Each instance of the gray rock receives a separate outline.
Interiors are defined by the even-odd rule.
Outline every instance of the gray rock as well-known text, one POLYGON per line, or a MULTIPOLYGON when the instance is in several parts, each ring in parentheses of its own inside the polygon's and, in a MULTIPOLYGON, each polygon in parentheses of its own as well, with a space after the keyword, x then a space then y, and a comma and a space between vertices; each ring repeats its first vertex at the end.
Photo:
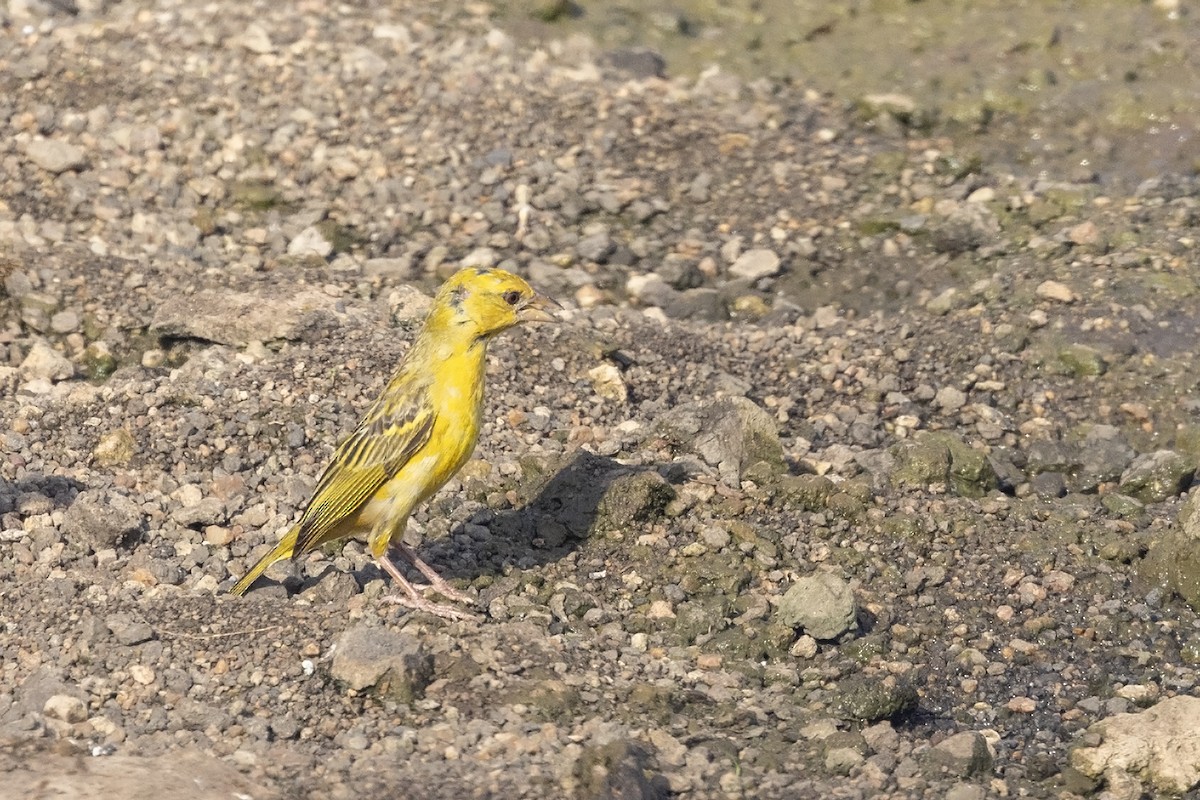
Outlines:
POLYGON ((49 750, 38 750, 33 757, 20 759, 4 776, 4 796, 18 798, 74 798, 81 800, 118 797, 139 800, 155 797, 195 800, 225 800, 242 797, 258 800, 278 800, 287 796, 262 778, 253 780, 243 775, 235 764, 205 753, 194 747, 177 747, 160 756, 146 757, 117 754, 86 760, 87 769, 80 769, 80 752, 60 753, 49 750))
POLYGON ((929 231, 930 242, 938 252, 956 254, 976 249, 994 240, 1000 229, 995 214, 982 204, 964 203, 957 206, 946 216, 931 220, 929 231))
POLYGON ((989 775, 992 769, 993 758, 983 735, 974 731, 966 731, 952 735, 929 750, 926 755, 927 762, 939 770, 944 769, 954 776, 964 778, 979 777, 989 775))
POLYGON ((301 730, 301 726, 295 717, 289 714, 283 714, 272 719, 269 724, 270 731, 277 740, 284 741, 295 739, 299 734, 301 730))
MULTIPOLYGON (((1086 438, 1080 454, 1078 466, 1075 471, 1075 484, 1078 491, 1093 492, 1103 483, 1118 481, 1135 456, 1134 450, 1118 436, 1113 428, 1114 436, 1101 435, 1094 431, 1086 438)), ((1097 426, 1097 428, 1108 428, 1111 426, 1097 426)))
POLYGON ((876 676, 853 675, 840 681, 832 697, 831 710, 840 718, 869 722, 890 719, 910 711, 918 705, 918 695, 916 689, 907 679, 891 675, 880 678, 876 676))
POLYGON ((82 700, 85 696, 77 686, 68 683, 60 670, 49 666, 41 666, 22 681, 16 692, 16 706, 15 711, 19 714, 42 714, 49 699, 54 696, 68 695, 76 697, 82 700))
POLYGON ((789 627, 802 629, 815 638, 821 640, 832 640, 857 626, 857 604, 852 589, 844 580, 828 572, 822 572, 800 578, 790 587, 781 600, 775 612, 775 617, 789 627))
POLYGON ((577 760, 573 770, 579 782, 576 797, 580 800, 665 800, 669 795, 669 786, 664 777, 650 770, 650 755, 643 745, 628 739, 621 738, 602 744, 590 744, 584 747, 577 760))
POLYGON ((679 292, 668 284, 663 278, 655 273, 632 274, 626 282, 625 288, 630 297, 642 305, 662 307, 666 307, 678 296, 679 292))
POLYGON ((727 262, 731 264, 737 260, 741 253, 741 249, 743 244, 743 240, 741 236, 733 236, 721 246, 720 251, 721 257, 727 262))
POLYGON ((655 426, 677 444, 691 449, 709 464, 717 467, 726 483, 737 486, 744 471, 753 464, 764 462, 777 471, 783 470, 783 454, 775 418, 746 397, 730 397, 704 403, 695 403, 681 406, 660 417, 655 426))
POLYGON ((665 302, 661 304, 666 314, 674 319, 690 319, 708 321, 721 321, 729 318, 728 310, 718 290, 706 288, 692 288, 674 294, 665 302))
POLYGON ((17 388, 20 382, 20 371, 17 367, 0 366, 0 393, 15 394, 17 388))
POLYGON ((580 239, 576 245, 576 252, 585 260, 597 263, 605 263, 615 248, 611 238, 607 230, 601 230, 580 239))
POLYGON ((944 316, 954 309, 960 301, 960 293, 954 288, 948 288, 932 298, 925 305, 926 310, 933 314, 940 316, 944 316))
POLYGON ((423 261, 423 267, 425 272, 430 273, 438 272, 449 257, 450 253, 449 248, 443 245, 435 245, 428 250, 423 261))
POLYGON ((363 273, 365 277, 379 277, 396 281, 405 281, 413 279, 418 274, 411 255, 393 258, 375 258, 366 260, 363 265, 363 273))
POLYGON ((178 585, 184 581, 185 573, 175 558, 149 558, 139 559, 135 558, 131 563, 143 568, 161 584, 178 585))
POLYGON ((54 502, 52 498, 40 492, 23 492, 17 495, 15 506, 17 512, 23 516, 28 516, 51 513, 54 507, 54 502))
POLYGON ((547 23, 554 22, 569 12, 571 8, 570 0, 516 0, 511 7, 517 12, 547 23))
POLYGON ((817 308, 812 315, 812 323, 815 329, 820 330, 828 329, 838 324, 842 319, 842 315, 840 310, 837 306, 831 305, 825 305, 817 308))
POLYGON ((635 200, 629 207, 629 213, 636 222, 640 224, 644 223, 667 209, 664 203, 652 203, 642 200, 635 200))
POLYGON ((895 458, 895 468, 891 476, 892 482, 901 485, 926 486, 930 484, 946 482, 959 495, 971 497, 983 496, 998 485, 998 477, 986 454, 973 448, 956 435, 946 431, 919 433, 913 440, 898 443, 890 450, 895 458))
POLYGON ((145 515, 141 508, 130 499, 122 495, 102 490, 89 490, 79 494, 65 512, 62 526, 63 532, 68 540, 81 541, 94 550, 116 547, 133 541, 143 530, 145 515))
POLYGON ((890 115, 908 123, 920 110, 918 104, 913 98, 907 95, 898 93, 877 93, 860 96, 856 101, 862 112, 872 117, 885 114, 890 115))
POLYGON ((944 443, 919 437, 915 440, 899 443, 892 448, 891 452, 894 457, 894 468, 891 474, 891 481, 899 486, 907 485, 924 487, 930 484, 948 481, 950 462, 950 453, 944 443))
POLYGON ((78 329, 80 323, 79 318, 77 313, 71 310, 64 310, 53 315, 50 319, 50 330, 55 333, 60 334, 64 334, 72 332, 78 329))
MULTIPOLYGON (((539 533, 550 540, 562 542, 569 538, 582 539, 597 533, 623 529, 630 524, 644 524, 660 517, 675 494, 671 485, 654 470, 616 467, 611 460, 598 455, 579 453, 544 459, 528 458, 523 461, 524 475, 518 494, 533 513, 539 533)), ((492 523, 492 536, 516 535, 521 527, 515 519, 500 517, 492 523)))
POLYGON ((987 793, 983 787, 972 783, 960 783, 948 788, 944 796, 944 800, 985 800, 987 793))
POLYGON ((463 267, 479 267, 490 268, 496 266, 500 260, 500 256, 494 248, 488 247, 477 247, 470 252, 462 259, 461 263, 463 267))
POLYGON ((18 269, 14 269, 3 278, 4 290, 11 299, 23 302, 26 295, 33 293, 33 285, 28 275, 24 272, 18 269))
POLYGON ((130 431, 124 428, 119 428, 101 435, 92 453, 93 458, 98 466, 122 466, 128 464, 133 458, 137 450, 137 442, 130 431))
POLYGON ((331 569, 317 583, 303 592, 303 596, 314 601, 329 603, 343 603, 349 600, 353 595, 358 594, 361 590, 355 577, 349 573, 331 569))
POLYGON ((619 48, 606 52, 600 61, 623 73, 627 73, 635 78, 661 78, 665 76, 666 62, 661 55, 653 50, 645 48, 619 48))
POLYGON ((219 498, 207 497, 192 505, 185 505, 174 509, 171 514, 173 520, 181 526, 195 528, 222 523, 226 520, 225 505, 219 498))
POLYGON ((398 324, 410 323, 424 319, 432 303, 432 298, 412 285, 402 283, 387 295, 386 301, 392 317, 398 324))
POLYGON ((63 355, 57 351, 48 343, 43 340, 37 339, 33 343, 28 353, 21 363, 19 368, 23 380, 40 380, 59 381, 68 379, 74 376, 74 365, 63 355))
POLYGON ((1178 453, 1170 450, 1160 450, 1136 457, 1121 476, 1119 490, 1145 503, 1159 502, 1175 496, 1186 489, 1193 477, 1196 467, 1178 453))
POLYGON ((1039 439, 1030 443, 1026 451, 1026 468, 1029 474, 1034 475, 1045 472, 1072 473, 1079 464, 1080 456, 1078 446, 1052 439, 1039 439))
POLYGON ((338 640, 331 668, 331 676, 355 691, 371 690, 375 693, 406 703, 421 697, 433 676, 433 658, 417 638, 376 626, 359 625, 345 631, 338 640))
POLYGON ((261 25, 251 24, 240 30, 237 35, 232 38, 231 44, 239 45, 249 51, 260 55, 271 53, 275 49, 268 33, 261 25))
POLYGON ((967 403, 967 395, 961 390, 951 386, 945 386, 938 390, 933 402, 934 405, 946 411, 955 411, 962 408, 967 403))
POLYGON ((947 572, 944 567, 933 565, 923 565, 914 568, 905 573, 905 585, 907 590, 914 594, 924 589, 942 585, 945 581, 947 572))
POLYGON ((728 602, 722 596, 712 598, 702 598, 681 603, 675 610, 674 630, 679 637, 689 644, 693 643, 697 637, 720 631, 726 623, 725 616, 728 611, 728 602))
POLYGON ((125 646, 132 646, 155 639, 155 634, 153 628, 143 620, 135 619, 125 614, 114 614, 105 619, 105 625, 111 631, 118 642, 125 646))
POLYGON ((713 175, 708 172, 701 172, 690 183, 688 189, 688 198, 694 202, 699 203, 706 202, 710 196, 710 190, 713 180, 713 175))
POLYGON ((248 343, 299 339, 316 334, 325 322, 338 313, 338 300, 312 288, 282 288, 259 293, 206 290, 190 295, 175 295, 160 304, 150 325, 150 333, 162 337, 189 338, 242 347, 248 343))
POLYGON ((1075 343, 1065 345, 1056 352, 1058 367, 1063 373, 1077 377, 1082 377, 1103 375, 1107 370, 1107 364, 1101 351, 1088 345, 1075 343))
POLYGON ((864 756, 852 747, 834 747, 826 750, 824 765, 827 772, 838 775, 849 775, 852 770, 862 764, 865 760, 864 756))
POLYGON ((704 283, 704 277, 693 257, 677 253, 669 253, 656 265, 655 272, 672 287, 681 290, 698 287, 704 283))
POLYGON ((1184 638, 1181 643, 1180 650, 1181 660, 1186 664, 1193 666, 1200 666, 1200 633, 1192 633, 1184 638))
POLYGON ((675 490, 657 471, 643 470, 625 474, 618 474, 610 480, 606 489, 596 506, 596 528, 601 529, 624 530, 629 526, 654 520, 662 516, 666 506, 676 495, 675 490))
POLYGON ((1137 566, 1139 578, 1148 586, 1163 587, 1177 595, 1194 610, 1200 610, 1200 491, 1192 491, 1179 515, 1177 524, 1154 541, 1145 557, 1137 566))
POLYGON ((864 727, 861 733, 865 743, 873 752, 878 753, 890 752, 895 750, 900 740, 900 736, 891 723, 885 720, 874 725, 864 727))
POLYGON ((615 365, 610 363, 603 363, 588 371, 588 376, 597 395, 607 400, 622 403, 626 402, 628 398, 628 390, 619 368, 615 365))
POLYGON ((1067 483, 1064 475, 1057 472, 1043 472, 1034 476, 1030 483, 1033 493, 1041 497, 1058 498, 1065 496, 1067 492, 1067 483))
POLYGON ((51 173, 58 174, 71 170, 77 170, 83 167, 86 163, 85 151, 81 148, 63 141, 52 139, 36 139, 29 142, 25 148, 26 156, 38 167, 51 173))
POLYGON ((359 46, 351 49, 343 57, 343 64, 346 69, 360 79, 367 80, 376 79, 387 71, 389 64, 388 60, 366 47, 359 46))
POLYGON ((752 281, 777 275, 781 272, 781 261, 779 256, 770 249, 752 249, 741 254, 729 268, 729 272, 734 277, 752 281))

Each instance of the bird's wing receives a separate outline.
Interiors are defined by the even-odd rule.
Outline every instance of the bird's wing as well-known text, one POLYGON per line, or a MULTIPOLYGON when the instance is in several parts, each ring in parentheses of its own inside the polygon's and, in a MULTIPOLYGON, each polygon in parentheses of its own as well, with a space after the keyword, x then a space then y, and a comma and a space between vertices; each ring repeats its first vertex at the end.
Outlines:
POLYGON ((397 401, 385 395, 368 413, 346 440, 341 444, 324 472, 299 524, 299 536, 292 552, 294 557, 319 545, 330 532, 354 514, 428 442, 434 425, 435 413, 428 402, 423 402, 425 392, 404 393, 397 401))

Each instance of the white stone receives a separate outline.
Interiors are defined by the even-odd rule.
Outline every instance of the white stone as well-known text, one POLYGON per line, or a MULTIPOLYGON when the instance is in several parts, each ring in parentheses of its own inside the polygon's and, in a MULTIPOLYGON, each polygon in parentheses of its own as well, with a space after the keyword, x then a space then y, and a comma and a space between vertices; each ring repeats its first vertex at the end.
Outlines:
POLYGON ((1073 291, 1067 286, 1060 282, 1052 280, 1046 280, 1037 286, 1035 291, 1037 296, 1041 298, 1063 303, 1070 303, 1077 299, 1073 291))
POLYGON ((86 704, 80 699, 70 695, 60 694, 48 697, 42 710, 45 716, 71 723, 84 722, 88 717, 86 704))
POLYGON ((1154 794, 1181 795, 1200 786, 1200 698, 1182 695, 1164 700, 1153 707, 1137 713, 1113 715, 1091 726, 1088 731, 1101 737, 1099 746, 1076 748, 1070 755, 1070 765, 1092 778, 1102 777, 1111 785, 1126 785, 1131 775, 1150 785, 1154 794))
POLYGON ((325 259, 332 253, 333 245, 315 226, 309 226, 303 230, 288 244, 287 251, 288 255, 296 256, 315 255, 325 259))
POLYGON ((730 273, 735 277, 753 281, 777 275, 781 272, 781 261, 779 257, 774 251, 767 249, 751 249, 739 255, 730 268, 730 273))
POLYGON ((26 155, 33 163, 42 169, 56 174, 81 168, 85 163, 85 152, 82 148, 63 141, 52 139, 36 139, 29 142, 25 148, 26 155))
POLYGON ((71 378, 74 374, 74 367, 68 359, 43 340, 36 340, 20 366, 21 377, 27 381, 36 380, 61 381, 71 378))
POLYGON ((622 403, 626 402, 628 398, 628 391, 619 369, 614 364, 604 363, 588 371, 588 375, 597 394, 604 399, 622 403))

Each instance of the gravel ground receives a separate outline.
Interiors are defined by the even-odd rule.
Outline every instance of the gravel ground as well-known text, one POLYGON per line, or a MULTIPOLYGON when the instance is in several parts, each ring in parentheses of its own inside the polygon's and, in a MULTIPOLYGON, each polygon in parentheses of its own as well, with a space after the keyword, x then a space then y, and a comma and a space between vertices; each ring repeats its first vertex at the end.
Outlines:
POLYGON ((1166 175, 1125 196, 1102 195, 1098 185, 1001 174, 944 140, 919 139, 797 87, 712 74, 665 82, 576 41, 528 50, 494 27, 483 5, 294 6, 163 3, 81 4, 76 15, 14 2, 0 42, 0 249, 5 292, 0 345, 4 458, 0 468, 0 764, 17 796, 331 797, 832 798, 1139 797, 1193 791, 1200 779, 1200 507, 1185 500, 1200 459, 1195 395, 1197 179, 1166 175), (270 570, 260 588, 237 600, 222 593, 293 521, 336 443, 382 387, 439 280, 464 262, 513 268, 569 306, 561 324, 510 333, 492 347, 486 420, 476 458, 413 519, 412 543, 488 612, 483 623, 450 623, 376 602, 388 587, 357 541, 270 570))

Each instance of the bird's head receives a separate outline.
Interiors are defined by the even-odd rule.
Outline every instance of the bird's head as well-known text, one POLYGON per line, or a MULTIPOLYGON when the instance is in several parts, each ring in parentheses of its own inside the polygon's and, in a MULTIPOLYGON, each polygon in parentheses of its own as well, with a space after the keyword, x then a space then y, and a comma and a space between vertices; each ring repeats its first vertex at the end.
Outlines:
POLYGON ((556 322, 552 312, 562 307, 547 296, 537 293, 524 279, 499 268, 468 267, 458 271, 441 286, 434 303, 434 311, 444 313, 448 324, 462 329, 476 338, 488 337, 524 322, 556 322))

